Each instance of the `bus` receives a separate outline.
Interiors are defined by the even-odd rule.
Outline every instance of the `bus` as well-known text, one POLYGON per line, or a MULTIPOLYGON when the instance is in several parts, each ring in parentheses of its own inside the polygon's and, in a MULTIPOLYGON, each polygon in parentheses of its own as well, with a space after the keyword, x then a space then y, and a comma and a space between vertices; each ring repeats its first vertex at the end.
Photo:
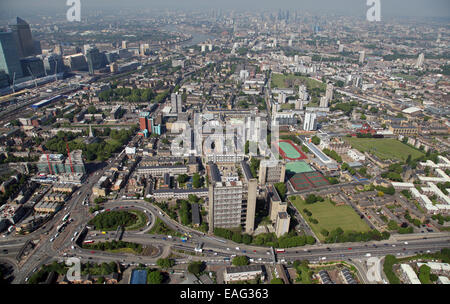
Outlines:
POLYGON ((276 249, 276 253, 285 253, 285 249, 276 249))
POLYGON ((65 222, 67 219, 68 221, 68 219, 70 215, 70 213, 68 213, 63 217, 62 221, 65 222))
POLYGON ((58 233, 62 232, 63 229, 65 225, 65 223, 62 224, 58 226, 57 227, 57 231, 58 233))

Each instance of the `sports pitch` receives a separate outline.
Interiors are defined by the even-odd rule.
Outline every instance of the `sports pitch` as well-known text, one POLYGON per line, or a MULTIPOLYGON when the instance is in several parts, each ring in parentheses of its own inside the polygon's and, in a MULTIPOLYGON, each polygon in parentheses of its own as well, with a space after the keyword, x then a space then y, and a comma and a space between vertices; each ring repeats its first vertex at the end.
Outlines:
POLYGON ((286 165, 286 171, 289 171, 293 173, 293 174, 300 173, 310 172, 314 171, 306 162, 302 161, 297 161, 293 162, 288 162, 286 165))
POLYGON ((362 152, 367 152, 373 154, 379 158, 383 160, 391 159, 393 160, 406 161, 406 160, 410 154, 412 159, 419 158, 425 154, 395 139, 381 138, 383 139, 361 138, 354 138, 344 137, 343 139, 349 143, 354 148, 362 152))
POLYGON ((323 228, 330 232, 339 227, 345 231, 350 231, 365 232, 370 231, 370 227, 363 221, 351 207, 347 205, 335 206, 327 199, 323 202, 319 202, 312 204, 307 204, 302 200, 296 196, 294 201, 291 201, 304 218, 308 223, 316 235, 322 242, 326 239, 320 232, 323 228), (314 224, 310 222, 309 218, 302 209, 307 208, 312 214, 312 218, 318 220, 318 224, 314 224))
POLYGON ((297 147, 295 145, 292 141, 288 140, 283 140, 278 142, 278 144, 281 156, 285 159, 290 160, 300 160, 305 159, 307 158, 305 154, 297 147))

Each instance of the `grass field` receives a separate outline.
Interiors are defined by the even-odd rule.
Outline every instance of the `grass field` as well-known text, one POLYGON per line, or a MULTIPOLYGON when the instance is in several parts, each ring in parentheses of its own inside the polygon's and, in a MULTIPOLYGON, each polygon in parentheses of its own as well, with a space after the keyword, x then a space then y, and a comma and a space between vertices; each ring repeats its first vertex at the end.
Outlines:
POLYGON ((405 161, 410 154, 413 160, 424 155, 424 153, 410 147, 395 139, 390 139, 384 138, 380 139, 364 138, 344 137, 343 139, 347 142, 351 144, 352 148, 354 148, 362 152, 368 152, 374 155, 383 160, 390 159, 394 160, 405 161))
POLYGON ((335 206, 327 199, 323 202, 317 202, 313 204, 307 204, 297 196, 294 201, 291 201, 304 218, 308 223, 316 235, 322 242, 326 238, 319 232, 323 229, 329 230, 329 232, 339 227, 345 231, 350 231, 365 232, 370 231, 370 227, 363 221, 351 207, 347 205, 335 206), (310 221, 310 217, 302 210, 306 208, 312 213, 311 217, 317 220, 319 224, 315 224, 310 221))
POLYGON ((317 81, 304 76, 295 76, 294 74, 290 74, 286 76, 282 74, 279 74, 273 73, 272 76, 271 88, 281 88, 294 87, 293 83, 298 85, 300 83, 304 84, 307 88, 309 90, 316 88, 320 88, 321 90, 325 90, 326 86, 323 82, 317 81))

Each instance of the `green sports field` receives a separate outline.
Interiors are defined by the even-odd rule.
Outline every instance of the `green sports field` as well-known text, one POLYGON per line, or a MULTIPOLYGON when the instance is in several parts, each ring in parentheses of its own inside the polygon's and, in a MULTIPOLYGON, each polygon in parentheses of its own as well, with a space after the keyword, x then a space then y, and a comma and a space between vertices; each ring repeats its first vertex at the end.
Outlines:
POLYGON ((280 147, 285 153, 287 157, 294 159, 299 158, 302 156, 290 143, 284 142, 280 142, 278 143, 280 147))
POLYGON ((323 202, 317 202, 313 204, 307 204, 297 196, 292 203, 302 215, 316 235, 322 242, 326 239, 320 232, 323 228, 330 232, 339 227, 346 231, 350 231, 365 232, 370 231, 370 227, 365 223, 351 207, 347 205, 335 206, 327 199, 323 202), (318 224, 314 224, 310 221, 310 217, 302 210, 306 208, 312 213, 312 218, 318 220, 318 224))
POLYGON ((303 161, 297 161, 295 162, 288 162, 286 165, 286 171, 290 171, 295 174, 296 173, 302 173, 315 171, 305 162, 303 161))
POLYGON ((297 84, 301 83, 305 85, 309 91, 315 88, 319 88, 324 91, 327 85, 322 82, 315 80, 305 76, 297 76, 293 74, 286 75, 282 74, 273 73, 272 75, 271 88, 283 88, 294 87, 293 83, 297 84))
POLYGON ((410 154, 412 159, 419 158, 425 154, 420 151, 410 147, 395 139, 381 138, 382 139, 364 138, 344 137, 343 139, 347 142, 354 148, 362 152, 368 152, 374 155, 383 160, 391 159, 394 160, 405 161, 410 154))

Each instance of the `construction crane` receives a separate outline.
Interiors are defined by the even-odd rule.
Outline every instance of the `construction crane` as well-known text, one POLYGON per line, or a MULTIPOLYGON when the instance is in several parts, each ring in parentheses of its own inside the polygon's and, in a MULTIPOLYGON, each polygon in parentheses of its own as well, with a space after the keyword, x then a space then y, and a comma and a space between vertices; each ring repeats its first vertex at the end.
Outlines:
POLYGON ((69 146, 67 141, 67 137, 65 137, 66 146, 68 154, 68 156, 70 164, 72 175, 74 172, 73 167, 71 159, 70 151, 69 146))
POLYGON ((49 172, 52 176, 53 174, 50 162, 48 153, 45 153, 46 155, 47 160, 49 168, 49 172))
POLYGON ((34 81, 35 85, 36 89, 37 87, 37 83, 36 76, 35 78, 29 66, 27 66, 27 68, 31 75, 34 81))

